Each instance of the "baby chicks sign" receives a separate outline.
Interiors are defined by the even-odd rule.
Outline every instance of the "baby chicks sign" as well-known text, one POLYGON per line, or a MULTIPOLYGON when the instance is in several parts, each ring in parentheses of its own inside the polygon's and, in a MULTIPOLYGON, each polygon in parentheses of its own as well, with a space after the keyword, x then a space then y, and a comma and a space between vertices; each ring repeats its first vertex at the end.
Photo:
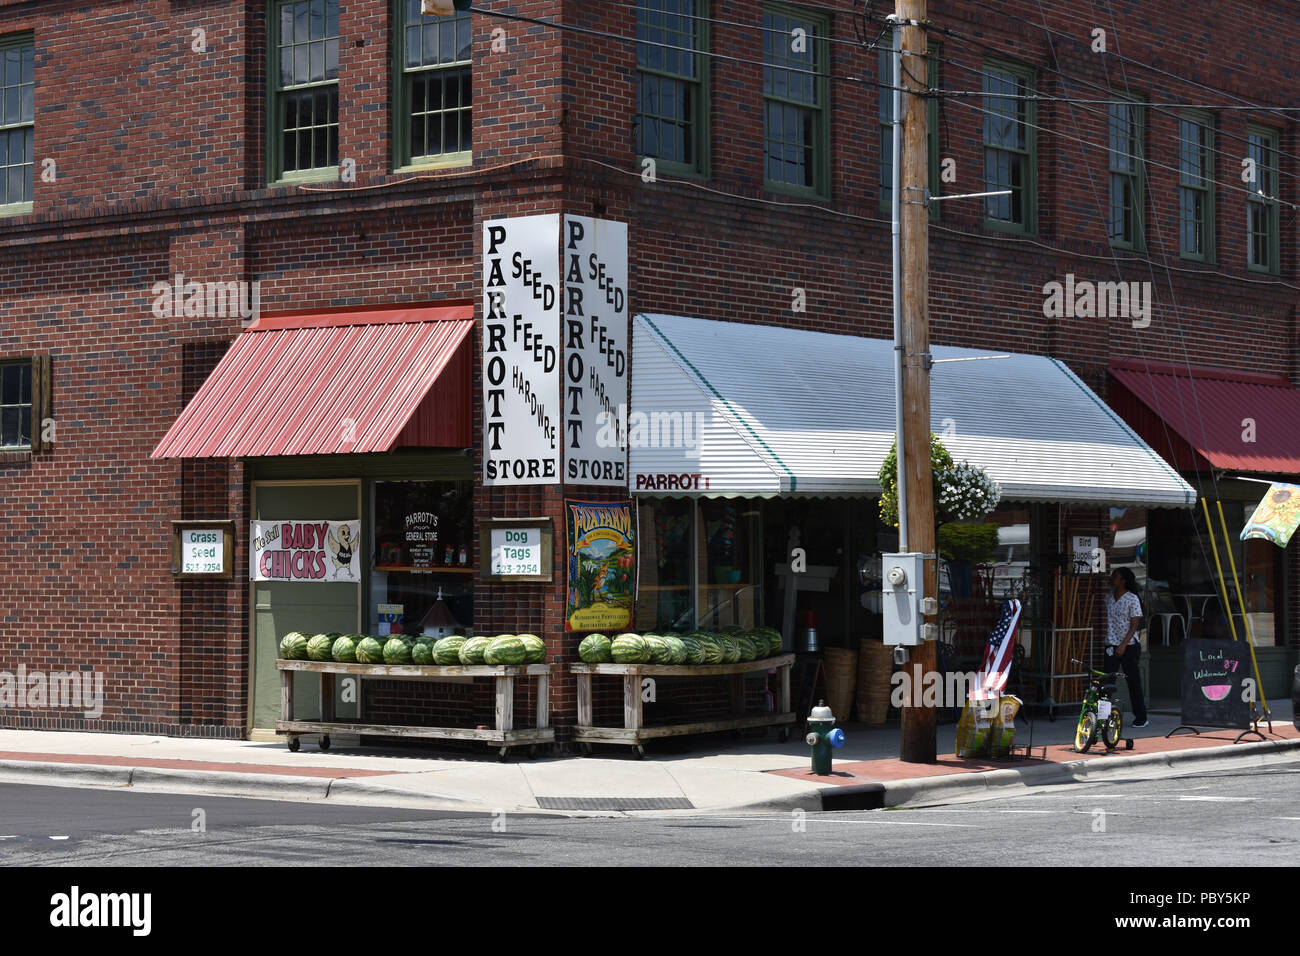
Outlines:
POLYGON ((360 558, 360 521, 302 520, 267 520, 251 521, 250 581, 355 582, 359 580, 360 558))

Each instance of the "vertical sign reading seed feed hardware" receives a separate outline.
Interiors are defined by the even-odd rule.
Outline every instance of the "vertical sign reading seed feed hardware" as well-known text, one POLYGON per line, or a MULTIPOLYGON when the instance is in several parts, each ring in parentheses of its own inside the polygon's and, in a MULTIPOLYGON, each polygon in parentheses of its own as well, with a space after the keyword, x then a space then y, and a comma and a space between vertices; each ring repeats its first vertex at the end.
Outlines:
POLYGON ((483 243, 484 316, 483 359, 484 484, 490 486, 554 484, 560 481, 560 405, 559 334, 560 327, 559 214, 484 221, 483 243))
POLYGON ((628 280, 628 224, 566 214, 564 221, 562 254, 564 293, 563 415, 564 419, 565 480, 572 483, 627 487, 627 458, 624 416, 628 400, 627 294, 628 280))
POLYGON ((568 574, 565 631, 617 631, 626 629, 632 620, 635 580, 635 548, 631 502, 586 502, 565 500, 568 547, 568 574))

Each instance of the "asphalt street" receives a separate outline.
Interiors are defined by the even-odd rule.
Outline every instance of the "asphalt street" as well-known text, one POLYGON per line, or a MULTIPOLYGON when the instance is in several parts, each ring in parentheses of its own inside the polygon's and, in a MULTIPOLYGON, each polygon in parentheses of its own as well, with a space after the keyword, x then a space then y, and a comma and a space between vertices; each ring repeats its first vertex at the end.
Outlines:
POLYGON ((1293 866, 1300 862, 1300 758, 1273 767, 1211 772, 1128 782, 1062 785, 1020 795, 926 809, 802 814, 798 812, 715 814, 676 812, 577 817, 520 814, 492 815, 151 793, 124 790, 0 785, 0 863, 7 866, 440 865, 584 865, 670 866, 711 865, 951 865, 985 857, 1005 865, 1216 866, 1293 866))

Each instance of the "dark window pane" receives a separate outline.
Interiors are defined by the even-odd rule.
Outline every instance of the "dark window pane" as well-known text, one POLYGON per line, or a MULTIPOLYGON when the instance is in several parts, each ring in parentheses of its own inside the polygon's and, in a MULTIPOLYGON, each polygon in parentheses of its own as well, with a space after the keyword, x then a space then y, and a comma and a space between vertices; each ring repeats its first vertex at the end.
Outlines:
POLYGON ((423 45, 421 63, 426 65, 436 63, 438 38, 438 24, 434 22, 427 22, 423 29, 423 45))
POLYGON ((456 59, 462 61, 469 60, 471 56, 471 17, 465 16, 457 20, 457 48, 456 59))
POLYGON ((329 123, 337 125, 339 121, 338 112, 338 94, 337 87, 328 91, 329 99, 329 123))
POLYGON ((4 85, 9 86, 17 86, 21 81, 21 52, 16 48, 4 51, 4 85))
POLYGON ((309 82, 310 70, 310 48, 307 44, 294 48, 295 61, 293 83, 298 84, 309 82))
POLYGON ((0 444, 7 446, 13 446, 19 444, 19 429, 20 417, 18 408, 2 408, 0 412, 0 444))
POLYGON ((20 366, 13 364, 0 365, 0 404, 7 405, 19 404, 20 399, 20 389, 21 381, 18 372, 20 366))
POLYGON ((328 127, 317 127, 314 131, 313 160, 313 168, 323 168, 331 165, 329 161, 328 127))
POLYGON ((8 145, 9 136, 0 134, 0 167, 7 165, 8 145))
POLYGON ((449 153, 459 151, 459 126, 457 112, 449 111, 443 114, 443 151, 449 153))
POLYGON ((309 46, 310 54, 310 76, 312 82, 319 82, 325 80, 324 44, 320 43, 314 43, 309 46))
POLYGON ((283 46, 292 42, 294 38, 294 5, 291 3, 287 3, 280 9, 280 21, 279 44, 283 46))
POLYGON ((295 96, 288 96, 284 98, 284 129, 295 129, 298 125, 298 98, 295 96))
POLYGON ((293 81, 293 56, 292 49, 287 47, 280 50, 280 84, 282 87, 292 85, 293 81))
POLYGON ((336 125, 328 128, 328 166, 339 166, 338 129, 336 125))
POLYGON ((303 131, 298 134, 297 139, 297 169, 302 170, 312 169, 312 140, 310 131, 303 131))
POLYGON ((294 16, 295 20, 294 41, 298 43, 304 43, 310 39, 310 2, 299 2, 294 5, 294 16))
POLYGON ((22 82, 29 84, 34 83, 34 46, 25 46, 22 51, 22 82))
POLYGON ((4 115, 3 122, 7 125, 15 124, 20 121, 20 89, 16 87, 5 89, 4 98, 4 115))
POLYGON ((416 114, 411 117, 410 126, 410 150, 413 157, 428 155, 426 150, 425 137, 425 119, 423 115, 416 114))
POLYGON ((281 142, 281 150, 283 165, 286 172, 297 169, 296 160, 296 134, 286 130, 282 135, 281 142))
POLYGON ((467 109, 460 112, 460 150, 467 151, 472 148, 471 129, 471 111, 467 109))
POLYGON ((313 120, 315 124, 322 125, 326 123, 330 114, 330 95, 331 91, 325 90, 319 90, 314 93, 314 107, 313 120))
POLYGON ((12 166, 8 168, 8 194, 7 203, 23 202, 23 196, 24 166, 12 166))
POLYGON ((23 201, 28 202, 32 201, 33 197, 33 188, 34 164, 28 164, 23 167, 24 171, 24 186, 23 201))
POLYGON ((417 74, 412 77, 410 84, 410 108, 412 113, 421 113, 425 111, 425 102, 426 76, 422 74, 417 74))
POLYGON ((426 155, 435 156, 443 153, 442 127, 441 120, 435 115, 426 117, 426 155))
POLYGON ((443 108, 454 109, 461 105, 460 94, 460 76, 459 71, 450 71, 445 78, 443 86, 443 108))
POLYGON ((27 123, 33 122, 34 118, 34 86, 23 86, 21 89, 21 110, 20 121, 27 123))
POLYGON ((326 22, 325 35, 329 37, 336 37, 338 34, 338 0, 326 0, 326 22))
POLYGON ((325 72, 325 79, 330 80, 337 79, 339 74, 338 61, 338 39, 331 39, 326 41, 325 72))
POLYGON ((406 53, 405 62, 408 67, 414 67, 421 64, 421 27, 417 24, 408 26, 405 30, 405 39, 406 53))

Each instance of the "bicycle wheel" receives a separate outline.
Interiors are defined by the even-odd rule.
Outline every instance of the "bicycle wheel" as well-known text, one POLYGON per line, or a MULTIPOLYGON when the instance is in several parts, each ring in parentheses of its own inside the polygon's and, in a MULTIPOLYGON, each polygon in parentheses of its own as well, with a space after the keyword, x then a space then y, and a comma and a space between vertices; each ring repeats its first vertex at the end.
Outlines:
POLYGON ((1075 743, 1075 751, 1081 753, 1087 752, 1095 741, 1097 737, 1097 729, 1096 716, 1094 712, 1089 712, 1081 716, 1076 730, 1075 743))
POLYGON ((1115 750, 1122 738, 1122 717, 1118 709, 1112 709, 1111 714, 1104 724, 1101 733, 1103 742, 1108 750, 1115 750))

